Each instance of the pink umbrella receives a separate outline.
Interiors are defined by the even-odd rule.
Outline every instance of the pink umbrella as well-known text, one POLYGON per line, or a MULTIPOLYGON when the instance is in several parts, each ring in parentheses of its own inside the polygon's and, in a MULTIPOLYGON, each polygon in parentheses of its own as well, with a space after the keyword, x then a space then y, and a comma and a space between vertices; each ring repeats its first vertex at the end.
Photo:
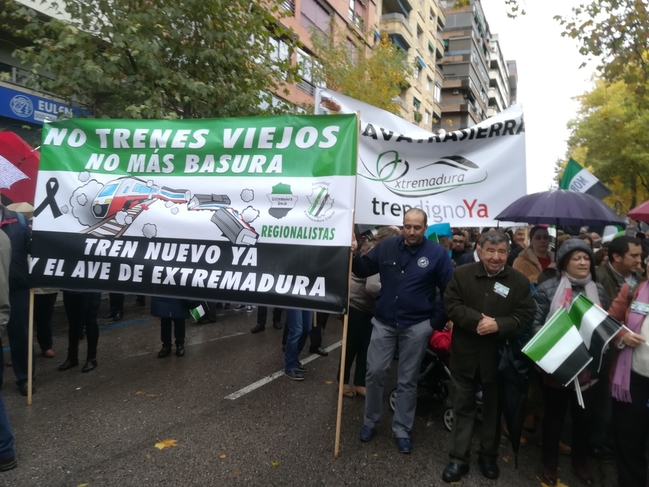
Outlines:
POLYGON ((647 201, 629 211, 627 215, 631 219, 644 222, 649 224, 649 201, 647 201))
POLYGON ((35 193, 36 182, 40 158, 40 153, 34 149, 20 137, 16 134, 11 132, 0 132, 0 155, 20 171, 25 176, 16 182, 11 188, 3 192, 3 196, 8 198, 13 202, 33 202, 35 193))
POLYGON ((28 179, 28 176, 26 175, 5 158, 0 155, 0 189, 9 189, 15 183, 24 179, 28 179))

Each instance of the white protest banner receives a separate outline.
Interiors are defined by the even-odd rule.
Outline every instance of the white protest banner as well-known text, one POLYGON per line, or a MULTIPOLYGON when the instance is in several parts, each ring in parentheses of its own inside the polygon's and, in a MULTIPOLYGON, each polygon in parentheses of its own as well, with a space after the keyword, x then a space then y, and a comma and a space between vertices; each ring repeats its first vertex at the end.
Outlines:
POLYGON ((322 89, 316 93, 316 113, 360 113, 361 123, 360 131, 356 212, 356 223, 376 225, 401 224, 404 212, 414 207, 424 210, 428 216, 429 223, 447 222, 454 226, 488 226, 493 224, 495 216, 518 198, 527 194, 526 187, 525 132, 522 106, 516 105, 472 127, 451 132, 434 134, 388 112, 331 91, 322 89))

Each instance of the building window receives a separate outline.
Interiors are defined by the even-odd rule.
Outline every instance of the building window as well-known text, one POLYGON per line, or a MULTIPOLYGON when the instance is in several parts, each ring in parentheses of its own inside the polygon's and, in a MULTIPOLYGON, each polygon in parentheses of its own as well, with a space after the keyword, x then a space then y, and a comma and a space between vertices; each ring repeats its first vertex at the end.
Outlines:
POLYGON ((427 76, 426 83, 426 90, 427 92, 431 92, 432 86, 432 82, 431 78, 427 76))
MULTIPOLYGON (((275 38, 270 38, 268 42, 271 49, 270 57, 272 61, 277 62, 281 62, 290 61, 290 57, 289 48, 287 44, 283 41, 275 38)), ((286 72, 282 73, 282 78, 286 79, 286 72)))
POLYGON ((297 83, 297 87, 303 91, 311 95, 315 95, 315 87, 326 87, 325 83, 316 81, 316 77, 319 71, 320 71, 318 62, 313 57, 302 50, 298 49, 298 54, 297 58, 299 75, 302 77, 301 81, 297 83))
POLYGON ((442 102, 441 101, 441 85, 440 85, 437 83, 435 83, 434 90, 434 100, 438 103, 442 102))
POLYGON ((432 9, 430 9, 429 12, 429 20, 434 23, 435 22, 435 18, 434 13, 432 9))
POLYGON ((417 38, 420 43, 422 42, 423 38, 424 31, 423 30, 418 24, 417 26, 417 38))
POLYGON ((431 115, 429 111, 427 110, 425 110, 424 113, 424 124, 427 126, 429 124, 430 120, 430 115, 431 115))
POLYGON ((330 15, 329 11, 322 6, 315 0, 302 0, 301 5, 301 11, 300 22, 302 26, 308 29, 313 26, 315 26, 323 31, 329 31, 330 15))
MULTIPOLYGON (((358 9, 357 2, 357 0, 349 0, 348 18, 350 22, 363 32, 365 30, 363 8, 358 9)), ((359 3, 362 5, 362 2, 358 2, 359 3)))
POLYGON ((419 100, 415 97, 413 97, 413 107, 415 111, 419 111, 420 106, 421 104, 420 100, 419 100))
POLYGON ((420 65, 418 63, 415 67, 415 77, 417 81, 419 81, 421 76, 422 69, 420 65))

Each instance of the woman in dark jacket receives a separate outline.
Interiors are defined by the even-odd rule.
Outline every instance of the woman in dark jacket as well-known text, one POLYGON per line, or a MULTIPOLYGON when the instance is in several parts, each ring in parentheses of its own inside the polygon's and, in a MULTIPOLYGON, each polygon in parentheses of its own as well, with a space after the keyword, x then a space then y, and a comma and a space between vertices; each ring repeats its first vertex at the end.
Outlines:
POLYGON ((163 358, 171 355, 171 331, 173 322, 176 351, 176 355, 181 358, 185 353, 184 345, 185 335, 185 319, 189 317, 188 305, 185 300, 175 298, 159 297, 153 297, 151 300, 151 315, 161 318, 161 340, 163 345, 158 354, 158 358, 163 358))
POLYGON ((73 291, 63 291, 63 297, 64 307, 68 320, 69 325, 68 338, 69 343, 68 348, 68 354, 65 362, 58 367, 58 371, 64 371, 72 368, 78 366, 79 341, 85 327, 87 333, 87 358, 85 364, 82 369, 82 372, 86 373, 95 369, 98 364, 96 359, 99 333, 97 321, 97 317, 101 302, 101 294, 97 293, 73 291))
MULTIPOLYGON (((596 371, 589 366, 578 376, 585 407, 579 407, 574 387, 564 387, 547 374, 543 373, 543 390, 544 412, 542 435, 543 471, 540 479, 548 485, 556 486, 560 437, 566 413, 570 407, 573 426, 572 443, 572 466, 578 477, 587 485, 592 485, 594 480, 588 469, 587 456, 590 445, 590 436, 595 409, 596 389, 605 386, 605 378, 600 381, 596 371)), ((537 333, 560 307, 568 308, 577 296, 583 294, 604 309, 608 309, 609 304, 604 288, 593 280, 595 273, 594 256, 592 250, 587 243, 580 239, 572 238, 563 243, 557 253, 556 259, 559 275, 538 285, 534 297, 536 304, 536 310, 533 325, 533 334, 537 333)))

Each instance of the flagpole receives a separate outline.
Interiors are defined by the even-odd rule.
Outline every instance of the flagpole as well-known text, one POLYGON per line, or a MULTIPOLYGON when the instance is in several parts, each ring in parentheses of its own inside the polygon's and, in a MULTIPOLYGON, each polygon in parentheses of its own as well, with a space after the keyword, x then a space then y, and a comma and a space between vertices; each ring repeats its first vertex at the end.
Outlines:
MULTIPOLYGON (((350 246, 348 273, 348 297, 346 311, 343 317, 343 330, 340 365, 338 398, 334 453, 334 458, 338 460, 339 454, 340 440, 342 417, 344 374, 346 355, 348 327, 351 287, 352 265, 354 254, 350 246)), ((354 176, 354 198, 352 210, 352 238, 355 238, 354 230, 355 228, 355 209, 356 203, 357 173, 354 176)), ((358 159, 358 152, 360 132, 360 112, 357 110, 357 161, 358 159)), ((358 172, 358 168, 356 168, 356 173, 358 172)))
POLYGON ((622 205, 626 211, 628 213, 630 210, 626 205, 623 200, 622 201, 616 193, 611 192, 611 193, 622 205))
POLYGON ((577 397, 578 403, 582 408, 582 409, 586 409, 583 401, 583 396, 582 396, 580 387, 577 376, 576 378, 575 376, 574 383, 575 389, 577 397))

